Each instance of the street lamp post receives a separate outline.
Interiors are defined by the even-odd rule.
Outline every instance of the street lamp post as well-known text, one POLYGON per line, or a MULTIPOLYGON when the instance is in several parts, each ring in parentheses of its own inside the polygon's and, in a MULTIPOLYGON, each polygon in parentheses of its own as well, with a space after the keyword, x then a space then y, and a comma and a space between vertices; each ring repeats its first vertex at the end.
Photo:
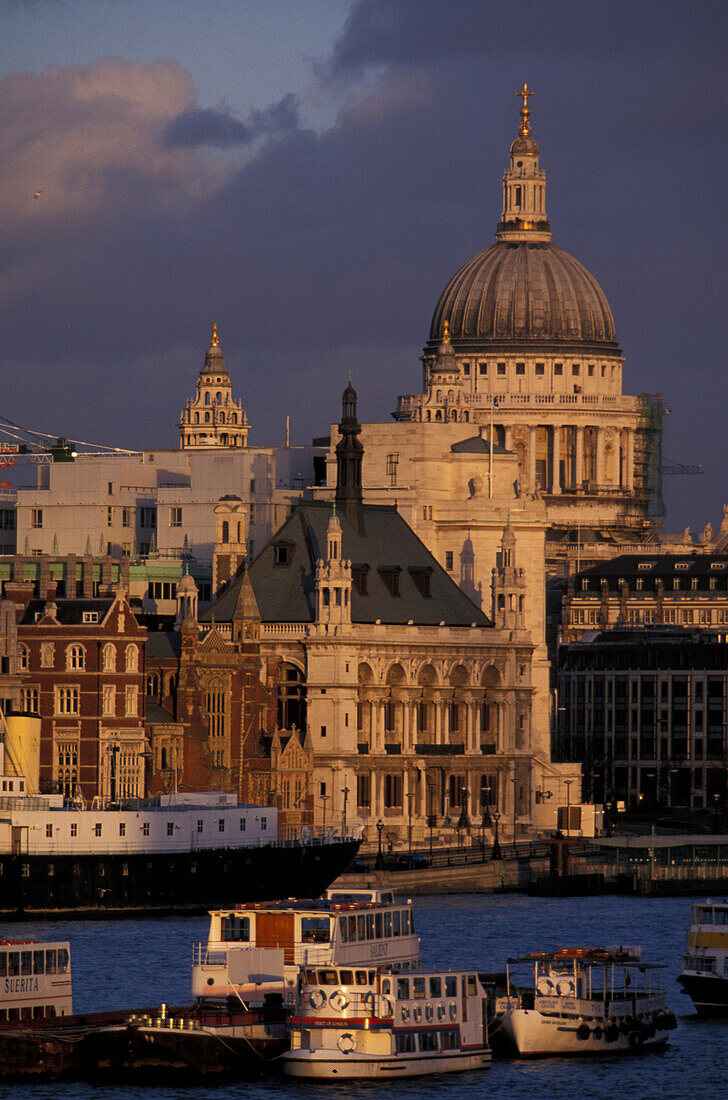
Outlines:
POLYGON ((501 814, 497 810, 493 812, 492 817, 494 825, 494 841, 491 856, 491 860, 500 860, 502 857, 500 848, 498 831, 501 814))
POLYGON ((342 822, 342 835, 346 836, 346 817, 348 796, 350 792, 347 784, 342 789, 343 799, 342 822))
POLYGON ((376 869, 380 871, 383 867, 382 844, 382 833, 384 826, 384 822, 379 818, 376 823, 376 827, 378 834, 378 852, 376 862, 376 869))
POLYGON ((429 847, 430 861, 432 861, 433 853, 433 829, 436 822, 436 818, 433 809, 433 796, 434 784, 431 783, 429 779, 426 779, 429 795, 429 810, 427 822, 429 830, 429 847))
POLYGON ((567 839, 570 835, 570 787, 574 781, 571 779, 564 780, 567 792, 567 809, 566 832, 567 839))
POLYGON ((407 792, 408 808, 408 865, 410 869, 413 863, 412 846, 412 800, 414 797, 414 792, 407 792))
POLYGON ((323 829, 325 834, 326 824, 326 807, 329 796, 328 794, 324 793, 320 795, 323 806, 323 829))

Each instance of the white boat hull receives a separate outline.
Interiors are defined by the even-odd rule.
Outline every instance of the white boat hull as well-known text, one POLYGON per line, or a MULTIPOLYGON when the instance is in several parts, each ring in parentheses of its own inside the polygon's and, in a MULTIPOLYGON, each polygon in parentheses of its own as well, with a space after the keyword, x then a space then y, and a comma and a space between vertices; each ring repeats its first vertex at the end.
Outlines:
POLYGON ((285 1075, 298 1078, 331 1080, 382 1079, 418 1076, 481 1069, 491 1065, 491 1050, 434 1052, 430 1054, 396 1054, 380 1057, 354 1054, 338 1055, 329 1050, 314 1051, 295 1051, 284 1056, 283 1068, 285 1075))
POLYGON ((547 1017, 535 1010, 515 1009, 496 1017, 491 1030, 491 1041, 504 1053, 526 1058, 532 1058, 557 1055, 568 1056, 595 1054, 635 1053, 644 1050, 658 1047, 667 1041, 670 1030, 657 1027, 652 1035, 651 1028, 622 1026, 615 1020, 570 1020, 563 1017, 547 1017), (586 1029, 589 1035, 584 1038, 586 1029))

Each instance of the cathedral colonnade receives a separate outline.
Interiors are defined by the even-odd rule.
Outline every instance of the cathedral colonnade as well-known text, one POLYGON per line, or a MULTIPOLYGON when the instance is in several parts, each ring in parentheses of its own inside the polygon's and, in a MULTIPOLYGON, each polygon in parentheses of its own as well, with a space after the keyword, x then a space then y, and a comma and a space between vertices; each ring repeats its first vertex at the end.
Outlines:
POLYGON ((562 422, 556 425, 550 423, 494 424, 496 438, 500 437, 506 449, 518 455, 521 473, 529 489, 554 494, 584 489, 586 485, 602 491, 632 491, 635 485, 633 476, 635 432, 632 428, 607 426, 596 423, 562 422))

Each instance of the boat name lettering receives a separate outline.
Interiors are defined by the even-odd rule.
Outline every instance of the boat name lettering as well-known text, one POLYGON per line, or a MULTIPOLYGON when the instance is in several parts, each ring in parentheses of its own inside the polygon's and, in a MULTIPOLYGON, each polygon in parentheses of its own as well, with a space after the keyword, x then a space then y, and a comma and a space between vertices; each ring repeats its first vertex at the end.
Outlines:
POLYGON ((39 990, 39 983, 38 978, 30 977, 25 978, 6 978, 4 985, 4 993, 25 993, 34 992, 39 990))
POLYGON ((386 957, 387 953, 387 943, 382 943, 380 944, 372 944, 370 948, 370 957, 386 957))

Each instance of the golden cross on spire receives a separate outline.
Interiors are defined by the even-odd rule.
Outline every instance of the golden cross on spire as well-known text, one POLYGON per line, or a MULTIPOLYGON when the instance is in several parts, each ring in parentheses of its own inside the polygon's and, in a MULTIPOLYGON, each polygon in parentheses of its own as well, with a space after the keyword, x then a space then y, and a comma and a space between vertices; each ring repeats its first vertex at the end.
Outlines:
POLYGON ((212 330, 211 347, 219 347, 218 328, 217 324, 213 323, 212 330))
POLYGON ((522 119, 519 133, 521 137, 527 137, 531 135, 529 118, 530 114, 530 110, 528 106, 528 98, 534 94, 533 92, 528 90, 527 83, 524 82, 522 89, 514 94, 523 98, 523 105, 520 110, 521 119, 522 119))

